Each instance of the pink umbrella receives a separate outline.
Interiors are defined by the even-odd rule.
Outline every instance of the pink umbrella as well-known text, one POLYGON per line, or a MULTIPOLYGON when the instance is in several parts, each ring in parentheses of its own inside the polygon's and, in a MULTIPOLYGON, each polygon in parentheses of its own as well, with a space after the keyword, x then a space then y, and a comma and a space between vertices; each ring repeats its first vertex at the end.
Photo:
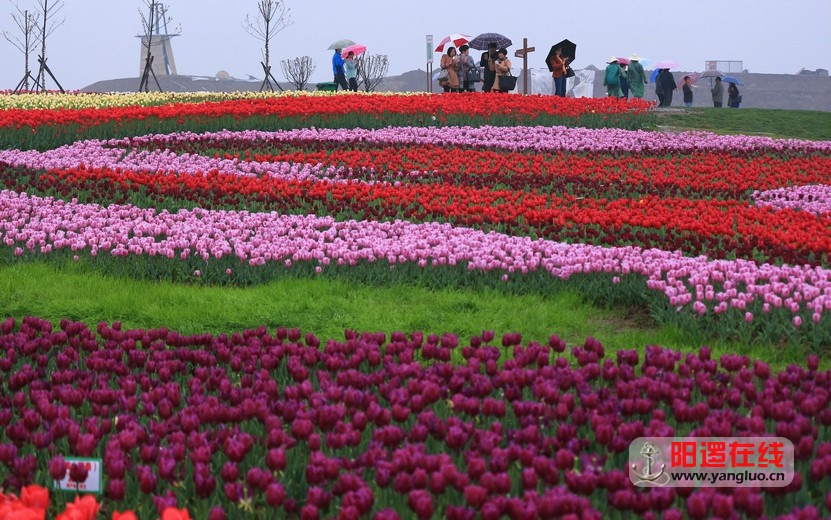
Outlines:
POLYGON ((630 60, 627 58, 623 57, 619 57, 617 58, 619 65, 628 65, 630 64, 630 60))
POLYGON ((342 49, 342 56, 344 57, 348 56, 349 52, 354 52, 355 56, 358 56, 366 51, 366 46, 361 44, 353 44, 342 49))
POLYGON ((665 61, 660 61, 655 64, 653 68, 660 69, 675 69, 679 68, 679 64, 675 61, 671 60, 663 60, 665 61))
POLYGON ((442 39, 437 47, 436 46, 435 52, 445 52, 445 46, 452 46, 457 48, 463 45, 468 43, 473 38, 470 36, 458 33, 454 33, 442 39))
MULTIPOLYGON (((689 73, 691 74, 687 74, 690 78, 692 83, 696 82, 701 78, 701 74, 697 73, 689 73)), ((684 76, 682 76, 677 82, 677 84, 678 88, 682 88, 684 84, 684 76)))

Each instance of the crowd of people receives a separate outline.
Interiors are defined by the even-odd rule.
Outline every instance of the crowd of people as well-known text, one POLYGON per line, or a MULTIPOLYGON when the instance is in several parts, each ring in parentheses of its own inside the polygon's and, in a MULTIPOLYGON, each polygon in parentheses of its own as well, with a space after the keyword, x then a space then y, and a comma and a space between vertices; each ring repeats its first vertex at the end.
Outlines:
MULTIPOLYGON (((478 64, 472 56, 468 45, 461 45, 458 50, 451 45, 441 56, 438 83, 445 93, 474 92, 474 83, 482 81, 482 92, 505 92, 512 89, 501 85, 500 78, 511 75, 511 63, 506 48, 497 49, 493 42, 482 54, 478 64)), ((604 72, 603 85, 606 89, 607 96, 628 99, 630 95, 637 99, 643 98, 649 79, 638 55, 633 53, 624 64, 618 57, 610 57, 604 72)), ((343 58, 341 49, 336 49, 332 59, 334 83, 343 90, 357 91, 357 64, 354 53, 350 50, 347 57, 343 58)), ((556 96, 565 97, 570 57, 562 55, 562 48, 556 48, 549 61, 556 96)), ((674 91, 678 89, 675 78, 668 68, 661 68, 654 80, 659 107, 671 106, 674 91)), ((711 90, 713 107, 723 107, 724 90, 722 79, 717 76, 711 90)), ((682 89, 684 106, 689 107, 693 105, 692 77, 684 75, 682 89)), ((727 90, 729 107, 738 108, 741 102, 741 96, 735 83, 730 83, 727 90)))
MULTIPOLYGON (((649 82, 643 67, 640 63, 640 58, 636 53, 629 57, 628 63, 621 64, 619 59, 615 57, 610 58, 604 71, 604 85, 608 96, 628 99, 630 92, 634 98, 642 98, 644 94, 644 85, 649 82)), ((674 92, 678 89, 675 78, 668 68, 660 68, 654 80, 655 91, 659 107, 671 107, 674 92)), ((681 84, 684 106, 693 107, 693 80, 689 75, 685 75, 681 84)), ((722 79, 717 76, 711 90, 713 106, 717 108, 723 106, 724 89, 722 79)), ((741 101, 741 96, 735 83, 730 83, 727 91, 728 95, 728 107, 739 108, 741 101)))
POLYGON ((511 90, 500 83, 500 78, 511 75, 512 64, 508 56, 507 49, 503 48, 497 49, 495 44, 491 44, 487 50, 483 52, 478 64, 470 54, 470 46, 461 44, 457 53, 456 47, 448 47, 446 51, 442 56, 439 65, 441 69, 438 76, 439 84, 445 92, 474 92, 474 84, 479 81, 483 82, 482 92, 504 92, 511 90))

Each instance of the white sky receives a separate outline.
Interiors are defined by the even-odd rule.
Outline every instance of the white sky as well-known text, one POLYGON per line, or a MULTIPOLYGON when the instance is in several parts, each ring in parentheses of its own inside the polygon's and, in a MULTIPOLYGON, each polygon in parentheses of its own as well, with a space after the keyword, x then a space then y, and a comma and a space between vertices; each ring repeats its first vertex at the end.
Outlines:
MULTIPOLYGON (((433 34, 436 44, 443 36, 458 32, 474 36, 483 32, 498 32, 511 38, 515 45, 508 50, 516 68, 522 61, 512 57, 524 38, 537 50, 529 55, 529 66, 542 68, 549 46, 566 37, 578 44, 575 69, 591 64, 601 68, 610 55, 627 56, 634 52, 655 61, 671 59, 679 62, 682 71, 702 71, 705 60, 741 60, 750 73, 794 73, 801 69, 831 69, 831 0, 695 0, 671 2, 664 0, 630 0, 613 3, 607 0, 527 0, 516 2, 433 0, 287 0, 294 23, 275 37, 270 50, 273 75, 282 82, 279 60, 309 55, 317 66, 311 81, 331 81, 331 52, 326 49, 332 41, 346 37, 368 46, 368 54, 387 54, 392 75, 426 67, 426 34, 433 34)), ((143 0, 65 0, 61 13, 66 20, 47 40, 47 63, 65 89, 80 89, 99 80, 140 76, 139 60, 141 23, 138 10, 145 7, 143 0)), ((261 77, 262 43, 245 32, 242 25, 246 14, 257 15, 257 0, 168 0, 169 14, 183 31, 172 43, 178 73, 211 76, 224 69, 236 78, 261 77)), ((13 89, 23 76, 23 55, 12 45, 0 38, 0 89, 13 89)), ((18 32, 11 17, 15 2, 23 8, 36 9, 36 0, 14 0, 0 4, 0 31, 18 32)))

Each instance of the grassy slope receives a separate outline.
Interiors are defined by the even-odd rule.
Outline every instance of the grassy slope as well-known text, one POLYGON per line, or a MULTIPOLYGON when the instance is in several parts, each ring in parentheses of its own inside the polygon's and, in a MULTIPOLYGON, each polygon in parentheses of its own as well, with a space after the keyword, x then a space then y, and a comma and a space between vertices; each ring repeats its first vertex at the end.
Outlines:
POLYGON ((690 108, 692 109, 664 110, 657 111, 659 129, 668 127, 674 130, 706 130, 721 134, 740 134, 768 136, 778 138, 788 138, 818 140, 831 140, 831 112, 820 112, 765 109, 732 109, 690 108))
MULTIPOLYGON (((433 291, 408 286, 376 287, 355 286, 331 280, 287 279, 252 288, 227 288, 175 285, 110 278, 86 272, 80 267, 59 271, 45 264, 0 265, 0 315, 20 317, 34 315, 57 321, 64 317, 83 321, 93 326, 99 321, 121 321, 127 328, 155 328, 163 326, 187 333, 210 332, 232 332, 261 325, 295 327, 323 338, 341 339, 345 328, 361 331, 421 331, 440 334, 446 332, 457 333, 463 341, 487 328, 500 333, 521 331, 526 341, 544 341, 555 332, 571 345, 582 343, 588 335, 596 337, 611 351, 623 348, 642 348, 648 344, 659 344, 687 351, 708 343, 717 352, 736 352, 767 360, 775 366, 803 360, 805 353, 772 345, 744 345, 694 337, 666 327, 656 329, 642 313, 632 314, 625 309, 602 310, 583 303, 578 295, 571 293, 536 296, 511 296, 491 291, 433 291)), ((831 114, 807 112, 756 109, 722 110, 695 109, 687 111, 661 112, 659 125, 680 129, 704 129, 722 133, 767 134, 813 139, 831 139, 831 114)))

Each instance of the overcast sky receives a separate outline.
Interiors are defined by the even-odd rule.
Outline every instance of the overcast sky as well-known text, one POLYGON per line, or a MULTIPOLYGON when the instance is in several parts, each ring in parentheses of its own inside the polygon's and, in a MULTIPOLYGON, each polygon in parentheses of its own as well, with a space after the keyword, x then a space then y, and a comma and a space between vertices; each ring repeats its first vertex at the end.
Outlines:
MULTIPOLYGON (((331 81, 331 52, 326 49, 335 39, 348 38, 368 46, 368 54, 386 54, 390 62, 390 76, 427 67, 426 35, 433 34, 436 44, 443 36, 458 32, 474 36, 483 32, 497 32, 512 38, 511 58, 525 36, 536 51, 528 56, 532 67, 542 67, 550 45, 566 37, 578 44, 576 70, 590 64, 601 67, 611 55, 627 56, 633 52, 656 61, 670 59, 679 62, 682 71, 701 71, 706 60, 740 60, 750 73, 794 73, 801 69, 831 69, 831 0, 793 0, 789 2, 750 0, 697 0, 691 1, 631 0, 614 3, 606 0, 573 0, 569 2, 542 0, 459 2, 451 0, 287 0, 293 23, 272 40, 271 60, 275 77, 282 82, 279 60, 309 55, 317 67, 311 81, 331 81)), ((139 9, 145 7, 144 0, 63 0, 62 23, 47 40, 47 63, 65 89, 79 89, 100 80, 140 76, 139 9)), ((181 35, 173 40, 173 52, 179 74, 214 76, 221 69, 238 78, 261 77, 262 44, 243 30, 244 15, 257 13, 258 0, 168 0, 167 5, 175 27, 181 24, 181 35)), ((0 89, 13 89, 23 76, 23 55, 3 38, 0 42, 0 89)), ((36 0, 14 0, 0 4, 0 30, 17 34, 11 15, 15 5, 35 10, 36 0)), ((522 61, 512 57, 515 67, 522 61)))

